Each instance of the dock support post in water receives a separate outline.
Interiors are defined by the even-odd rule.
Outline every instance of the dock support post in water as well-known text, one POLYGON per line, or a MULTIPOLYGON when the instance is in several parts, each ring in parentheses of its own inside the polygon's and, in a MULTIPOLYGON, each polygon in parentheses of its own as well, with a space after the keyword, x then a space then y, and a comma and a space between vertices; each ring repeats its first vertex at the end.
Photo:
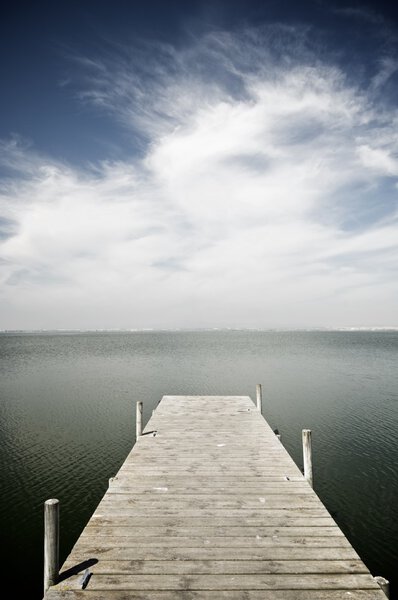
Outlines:
POLYGON ((44 593, 48 590, 49 587, 55 585, 57 582, 59 574, 59 499, 48 499, 44 505, 44 593))
POLYGON ((256 387, 256 400, 257 408, 260 413, 262 413, 262 386, 261 384, 257 384, 256 387))
POLYGON ((389 581, 383 577, 381 576, 375 576, 374 579, 384 593, 387 598, 390 598, 389 581))
POLYGON ((141 401, 137 401, 136 406, 136 439, 138 439, 142 434, 143 426, 142 428, 143 408, 143 402, 141 401))
POLYGON ((304 477, 313 488, 313 478, 312 455, 312 445, 311 438, 312 432, 308 429, 303 429, 302 432, 303 454, 304 470, 304 477))

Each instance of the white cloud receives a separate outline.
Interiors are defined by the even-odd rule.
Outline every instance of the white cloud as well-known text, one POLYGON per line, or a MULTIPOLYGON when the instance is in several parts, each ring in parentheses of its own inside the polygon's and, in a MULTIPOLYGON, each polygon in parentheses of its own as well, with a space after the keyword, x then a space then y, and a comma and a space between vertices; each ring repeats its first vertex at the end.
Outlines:
MULTIPOLYGON (((361 161, 365 168, 368 168, 381 175, 394 176, 398 176, 398 160, 390 155, 391 150, 390 148, 385 149, 374 147, 373 147, 366 144, 358 146, 358 154, 361 161)), ((392 149, 395 153, 395 148, 392 149)))
POLYGON ((94 74, 83 98, 109 110, 133 132, 139 132, 147 141, 145 156, 78 170, 37 154, 17 141, 0 146, 1 158, 12 174, 1 188, 0 202, 6 230, 1 243, 0 328, 83 327, 344 326, 397 324, 397 277, 393 277, 398 251, 397 203, 393 183, 397 174, 398 126, 396 110, 377 107, 371 96, 355 87, 337 67, 321 64, 305 47, 304 32, 283 31, 290 41, 281 56, 276 28, 261 32, 246 31, 244 35, 212 34, 180 52, 161 46, 149 56, 145 73, 137 76, 135 60, 79 61, 94 74))

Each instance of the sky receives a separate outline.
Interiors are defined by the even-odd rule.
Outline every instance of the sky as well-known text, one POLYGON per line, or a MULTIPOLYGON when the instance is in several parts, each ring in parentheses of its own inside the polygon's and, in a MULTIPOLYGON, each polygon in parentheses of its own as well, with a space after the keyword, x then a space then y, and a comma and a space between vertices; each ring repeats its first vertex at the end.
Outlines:
POLYGON ((0 329, 297 328, 398 327, 398 10, 393 3, 364 1, 168 0, 72 0, 23 2, 16 0, 1 10, 0 42, 0 329))

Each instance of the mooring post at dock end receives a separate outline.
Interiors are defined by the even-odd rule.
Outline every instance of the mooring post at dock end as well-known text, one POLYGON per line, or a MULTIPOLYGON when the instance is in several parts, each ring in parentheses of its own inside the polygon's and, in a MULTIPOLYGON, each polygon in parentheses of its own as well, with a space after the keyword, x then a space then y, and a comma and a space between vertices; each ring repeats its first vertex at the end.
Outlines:
POLYGON ((389 581, 383 577, 381 576, 375 576, 374 579, 384 593, 386 597, 386 598, 390 598, 390 588, 389 581))
POLYGON ((50 586, 56 585, 59 574, 59 499, 50 499, 44 502, 44 592, 46 592, 50 586))
POLYGON ((260 413, 262 413, 262 384, 257 384, 256 387, 256 402, 257 408, 260 413))
POLYGON ((137 401, 136 406, 136 439, 137 439, 142 435, 143 427, 143 402, 141 401, 137 401))
POLYGON ((313 477, 312 454, 312 431, 309 429, 303 429, 302 432, 303 454, 304 470, 304 476, 306 480, 307 480, 311 487, 313 487, 313 477))

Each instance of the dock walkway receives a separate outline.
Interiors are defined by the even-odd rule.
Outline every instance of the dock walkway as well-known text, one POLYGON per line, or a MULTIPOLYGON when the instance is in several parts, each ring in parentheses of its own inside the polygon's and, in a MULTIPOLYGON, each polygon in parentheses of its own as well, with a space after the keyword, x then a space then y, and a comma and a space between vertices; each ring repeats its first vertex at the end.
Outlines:
POLYGON ((249 397, 235 396, 165 396, 104 496, 63 567, 60 582, 46 593, 45 600, 347 600, 385 600, 384 594, 249 397), (85 590, 81 589, 82 573, 88 565, 92 574, 85 590))

